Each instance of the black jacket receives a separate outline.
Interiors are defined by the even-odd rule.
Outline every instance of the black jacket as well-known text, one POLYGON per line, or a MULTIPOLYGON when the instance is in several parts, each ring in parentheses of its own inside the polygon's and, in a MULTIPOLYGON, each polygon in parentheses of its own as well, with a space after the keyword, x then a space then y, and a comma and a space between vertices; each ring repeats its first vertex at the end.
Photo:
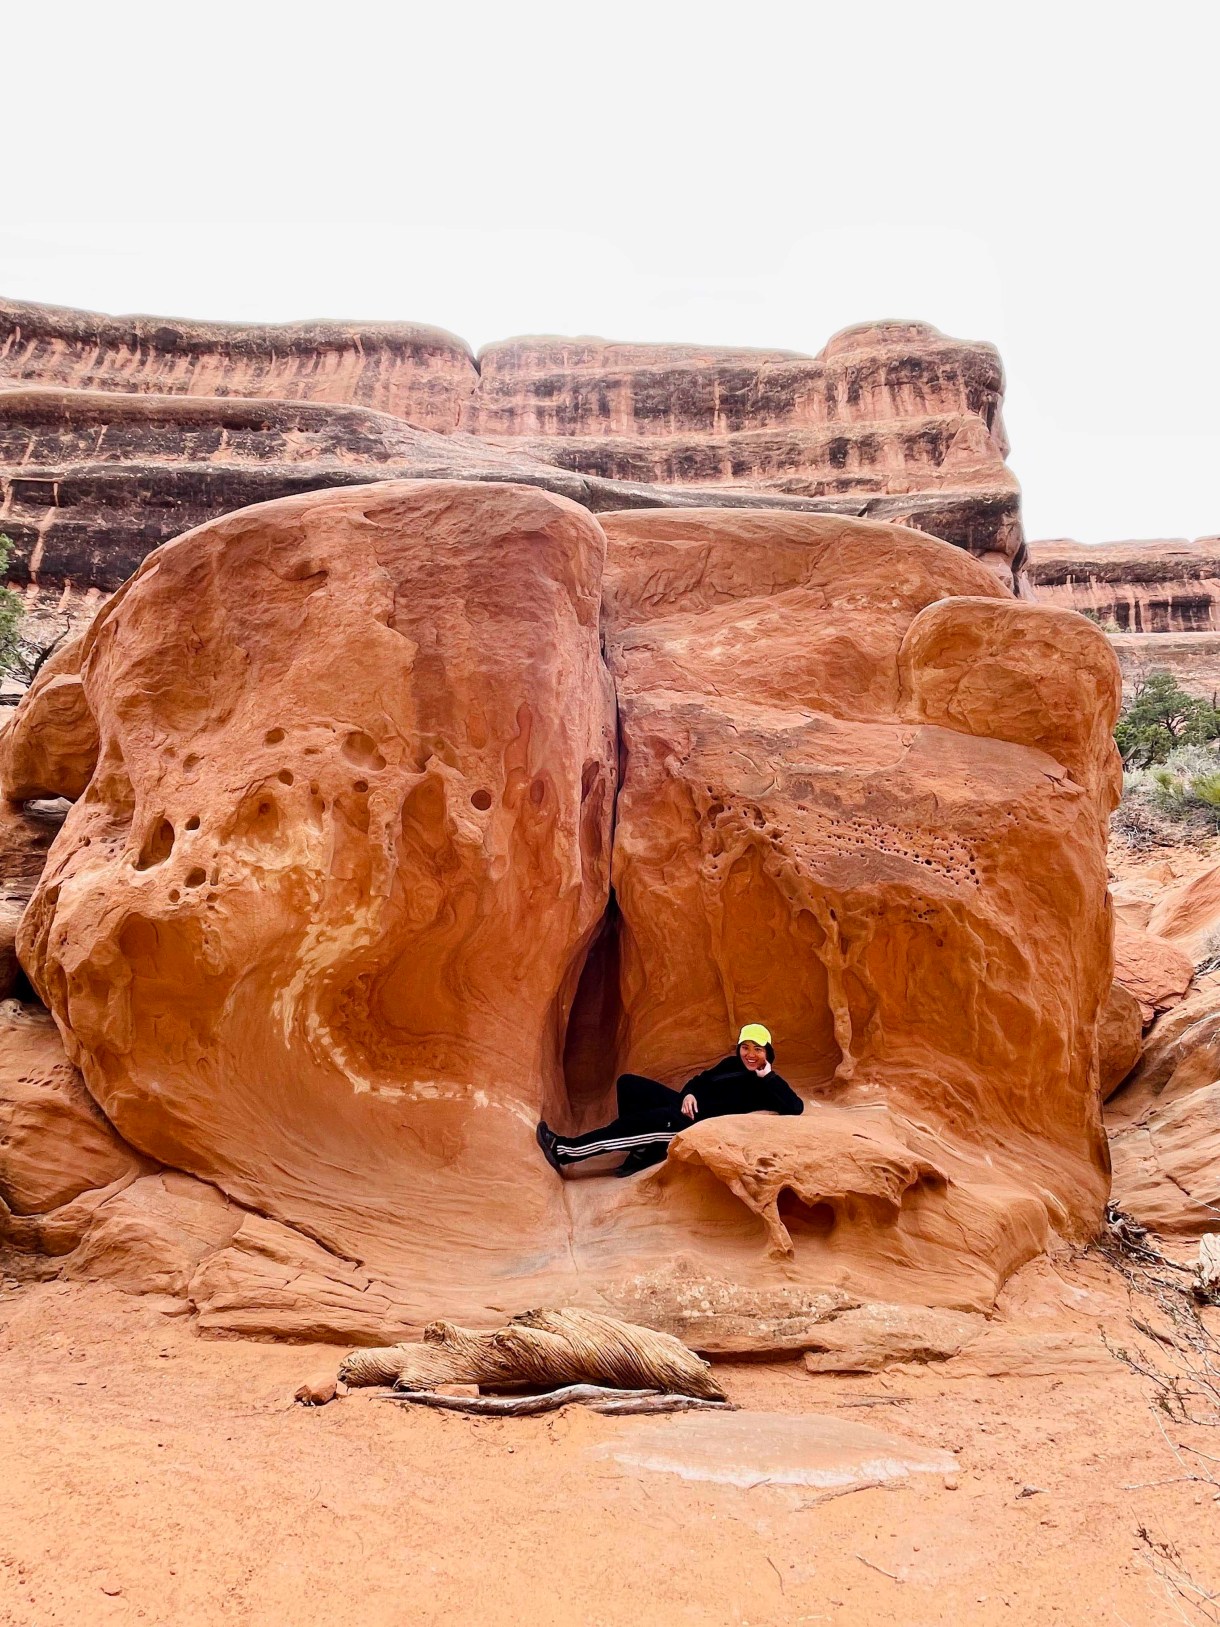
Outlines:
POLYGON ((737 1054, 733 1054, 691 1079, 685 1087, 686 1092, 694 1095, 697 1103, 697 1120, 726 1115, 765 1111, 794 1116, 803 1113, 804 1103, 783 1078, 773 1071, 762 1077, 748 1069, 737 1054))

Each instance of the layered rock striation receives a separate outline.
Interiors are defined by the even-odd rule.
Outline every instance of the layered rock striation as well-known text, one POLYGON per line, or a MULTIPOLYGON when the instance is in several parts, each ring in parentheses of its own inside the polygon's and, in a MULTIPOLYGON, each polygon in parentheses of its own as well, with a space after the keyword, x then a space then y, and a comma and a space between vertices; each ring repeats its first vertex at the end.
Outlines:
POLYGON ((1058 603, 1087 614, 1118 633, 1177 634, 1220 631, 1220 537, 1183 540, 1114 543, 1089 545, 1064 540, 1030 543, 1029 574, 1041 602, 1058 603))
POLYGON ((424 428, 453 431, 476 376, 471 350, 460 339, 440 329, 415 324, 308 322, 274 325, 228 324, 139 316, 116 316, 0 299, 0 380, 16 385, 171 396, 231 397, 355 404, 397 416, 424 428))
POLYGON ((522 485, 411 480, 297 496, 238 512, 156 549, 22 706, 0 745, 0 778, 15 818, 32 794, 73 800, 17 934, 24 971, 57 1023, 69 1067, 53 1104, 92 1161, 41 1204, 23 1167, 0 1171, 0 1223, 10 1240, 65 1257, 65 1270, 175 1296, 208 1328, 384 1343, 441 1314, 485 1326, 538 1302, 595 1304, 684 1334, 705 1348, 755 1348, 865 1296, 984 1311, 1007 1275, 1058 1236, 1090 1236, 1109 1186, 1099 1114, 1100 1045, 1112 977, 1104 827, 1115 794, 1116 667, 1100 630, 1059 609, 1021 604, 983 563, 915 531, 821 515, 627 511, 598 520, 561 496, 522 485), (729 1049, 739 1022, 768 1019, 807 1115, 708 1121, 679 1136, 663 1166, 631 1181, 558 1181, 533 1144, 538 1112, 571 1127, 600 1119, 622 1067, 677 1082, 729 1049))
MULTIPOLYGON (((350 405, 54 389, 7 390, 0 379, 0 479, 4 492, 2 527, 18 546, 9 570, 13 580, 36 590, 53 584, 112 593, 160 543, 222 514, 275 498, 383 479, 454 479, 537 483, 593 508, 599 500, 582 478, 470 437, 414 428, 400 418, 350 405)), ((624 500, 617 492, 601 498, 601 507, 624 500)))
POLYGON ((1030 543, 1028 577, 1038 600, 1070 607, 1097 621, 1110 634, 1128 688, 1150 669, 1171 670, 1187 690, 1209 697, 1220 688, 1220 538, 1204 537, 1192 542, 1185 539, 1086 544, 1063 540, 1030 543))
POLYGON ((402 325, 245 327, 104 316, 0 301, 0 523, 17 546, 9 573, 43 614, 114 589, 152 548, 191 527, 253 502, 372 479, 447 478, 527 481, 558 492, 595 511, 638 506, 757 506, 835 512, 909 524, 983 557, 1008 581, 1024 582, 1018 487, 1005 462, 1001 365, 993 347, 949 339, 923 324, 881 324, 846 330, 814 358, 791 353, 546 339, 493 344, 475 360, 461 342, 437 330, 402 325))
POLYGON ((1024 564, 1016 483, 1004 461, 1008 449, 1002 421, 1003 373, 994 347, 951 340, 923 323, 866 324, 838 334, 815 358, 784 352, 616 344, 587 340, 518 340, 488 347, 479 356, 480 382, 464 421, 479 436, 512 439, 533 455, 587 474, 667 486, 723 486, 810 497, 873 495, 910 501, 860 511, 918 526, 1018 572, 1024 564))

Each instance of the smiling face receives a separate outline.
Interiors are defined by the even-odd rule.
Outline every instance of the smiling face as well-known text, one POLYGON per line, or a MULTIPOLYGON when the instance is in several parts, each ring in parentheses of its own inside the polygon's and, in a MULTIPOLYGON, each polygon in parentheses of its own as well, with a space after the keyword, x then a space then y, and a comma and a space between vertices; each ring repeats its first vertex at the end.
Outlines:
POLYGON ((751 1071, 760 1072, 767 1064, 766 1052, 764 1047, 752 1041, 743 1041, 738 1048, 738 1053, 742 1061, 751 1071))

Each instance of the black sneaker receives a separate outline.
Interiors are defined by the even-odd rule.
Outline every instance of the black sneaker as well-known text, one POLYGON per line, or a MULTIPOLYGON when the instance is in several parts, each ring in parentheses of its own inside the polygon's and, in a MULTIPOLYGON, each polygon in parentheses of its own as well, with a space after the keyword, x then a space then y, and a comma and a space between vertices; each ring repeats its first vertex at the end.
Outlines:
POLYGON ((615 1169, 614 1173, 617 1177, 626 1178, 663 1162, 666 1154, 667 1148, 646 1147, 633 1150, 626 1157, 622 1164, 615 1169))
POLYGON ((553 1169, 562 1176, 563 1170, 556 1148, 557 1137, 544 1121, 539 1121, 536 1131, 536 1140, 546 1159, 553 1169))

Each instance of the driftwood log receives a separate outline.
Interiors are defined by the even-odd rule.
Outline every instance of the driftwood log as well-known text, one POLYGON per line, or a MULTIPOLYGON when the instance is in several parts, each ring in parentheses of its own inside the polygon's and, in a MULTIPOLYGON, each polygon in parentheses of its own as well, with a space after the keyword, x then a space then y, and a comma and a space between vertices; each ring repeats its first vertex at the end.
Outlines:
POLYGON ((577 1383, 541 1395, 456 1397, 425 1390, 398 1392, 382 1398, 400 1405, 419 1405, 469 1414, 496 1416, 529 1416, 552 1411, 571 1404, 584 1405, 602 1414, 646 1414, 692 1410, 733 1410, 731 1403, 651 1390, 625 1390, 577 1383))
POLYGON ((430 1391, 450 1383, 477 1384, 481 1390, 506 1391, 577 1385, 599 1385, 618 1390, 645 1390, 723 1402, 724 1394, 707 1363, 670 1335, 588 1311, 567 1309, 531 1311, 513 1319, 505 1328, 490 1331, 468 1330, 441 1321, 427 1326, 422 1342, 352 1351, 340 1365, 338 1377, 351 1386, 391 1384, 406 1392, 430 1391))

